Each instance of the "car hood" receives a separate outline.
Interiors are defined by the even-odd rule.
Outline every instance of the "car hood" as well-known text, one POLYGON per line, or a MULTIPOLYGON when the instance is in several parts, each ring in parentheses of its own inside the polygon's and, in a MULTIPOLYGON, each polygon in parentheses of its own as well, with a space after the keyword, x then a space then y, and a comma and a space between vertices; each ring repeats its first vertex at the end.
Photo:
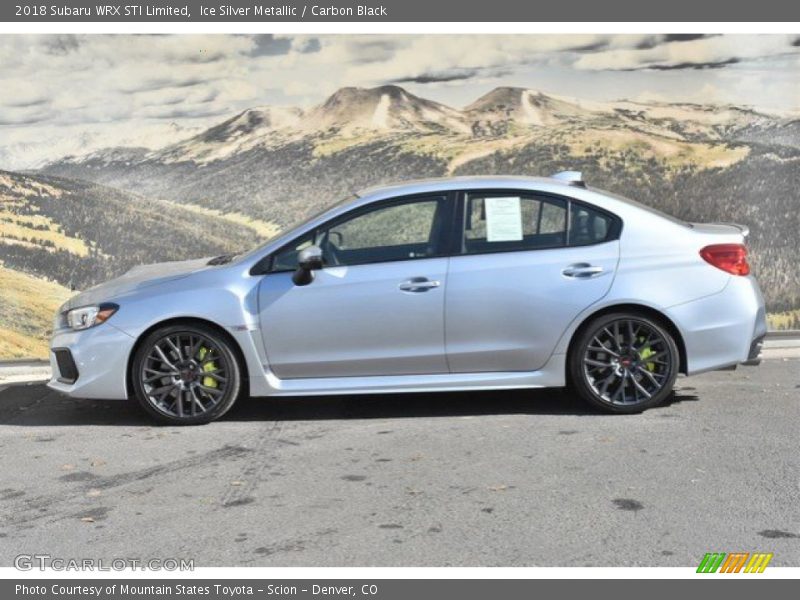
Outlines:
POLYGON ((68 302, 62 306, 61 311, 73 308, 111 301, 121 296, 140 289, 186 277, 196 272, 209 267, 208 262, 211 258, 206 258, 183 261, 177 261, 145 265, 134 267, 124 274, 116 278, 90 288, 70 298, 68 302))

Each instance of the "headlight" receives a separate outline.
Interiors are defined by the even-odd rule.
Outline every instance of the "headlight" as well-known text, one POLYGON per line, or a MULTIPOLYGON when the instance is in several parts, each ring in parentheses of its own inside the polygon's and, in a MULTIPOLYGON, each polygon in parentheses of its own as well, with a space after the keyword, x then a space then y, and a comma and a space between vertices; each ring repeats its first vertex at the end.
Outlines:
POLYGON ((107 320, 118 310, 119 306, 112 303, 105 303, 97 305, 87 306, 72 309, 66 313, 67 326, 74 330, 83 330, 101 324, 107 320))

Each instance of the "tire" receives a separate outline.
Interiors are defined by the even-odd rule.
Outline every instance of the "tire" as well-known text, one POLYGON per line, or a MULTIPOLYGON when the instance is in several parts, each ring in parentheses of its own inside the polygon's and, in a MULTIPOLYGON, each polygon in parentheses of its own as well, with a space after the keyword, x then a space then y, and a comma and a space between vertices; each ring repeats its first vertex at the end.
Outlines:
POLYGON ((230 409, 240 394, 242 369, 232 344, 226 337, 211 327, 196 322, 162 327, 148 334, 139 346, 133 359, 130 374, 135 397, 144 411, 160 422, 175 425, 195 425, 208 423, 220 417, 230 409))
POLYGON ((569 355, 568 362, 570 385, 582 398, 593 406, 607 412, 627 414, 637 413, 662 404, 670 395, 679 370, 680 356, 674 337, 658 321, 640 314, 629 312, 621 312, 601 316, 591 321, 580 329, 569 355))

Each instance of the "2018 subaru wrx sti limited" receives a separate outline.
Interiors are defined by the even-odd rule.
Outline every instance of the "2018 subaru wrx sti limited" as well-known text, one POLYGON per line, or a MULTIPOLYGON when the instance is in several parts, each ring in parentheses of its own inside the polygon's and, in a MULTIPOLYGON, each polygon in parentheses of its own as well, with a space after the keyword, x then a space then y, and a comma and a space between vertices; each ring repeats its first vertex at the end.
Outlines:
POLYGON ((668 396, 678 373, 691 374, 756 361, 766 329, 764 305, 758 285, 749 272, 744 241, 748 229, 738 225, 683 223, 630 200, 585 187, 578 173, 568 172, 549 178, 491 177, 433 180, 366 190, 244 255, 140 267, 74 297, 59 310, 52 344, 53 388, 81 398, 135 399, 153 416, 172 423, 205 423, 223 415, 240 395, 277 396, 556 387, 568 384, 590 403, 613 412, 632 413, 659 404, 668 396))

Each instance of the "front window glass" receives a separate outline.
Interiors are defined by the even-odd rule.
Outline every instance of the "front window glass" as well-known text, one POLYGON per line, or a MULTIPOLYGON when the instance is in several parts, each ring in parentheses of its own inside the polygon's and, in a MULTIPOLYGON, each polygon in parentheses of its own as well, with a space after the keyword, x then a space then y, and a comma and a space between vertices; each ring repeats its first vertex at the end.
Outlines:
POLYGON ((421 200, 381 206, 367 212, 342 220, 327 228, 323 228, 319 237, 325 264, 332 266, 403 260, 435 256, 439 251, 440 240, 438 235, 442 198, 426 198, 421 200))
POLYGON ((298 254, 304 249, 315 243, 322 248, 324 266, 339 266, 424 258, 440 255, 443 242, 440 235, 442 220, 444 216, 444 197, 427 197, 399 203, 382 203, 366 211, 359 211, 353 215, 340 218, 331 225, 324 225, 292 242, 273 255, 271 271, 276 272, 297 269, 298 254))

